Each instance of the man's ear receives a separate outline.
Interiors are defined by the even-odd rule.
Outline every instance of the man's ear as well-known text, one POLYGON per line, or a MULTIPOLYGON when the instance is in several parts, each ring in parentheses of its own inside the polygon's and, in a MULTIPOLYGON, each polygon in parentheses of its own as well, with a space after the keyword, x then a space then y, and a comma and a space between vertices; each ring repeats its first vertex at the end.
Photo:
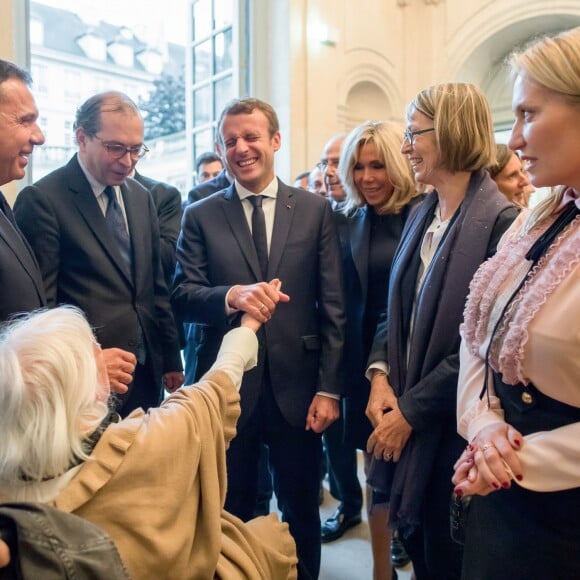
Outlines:
POLYGON ((75 133, 76 139, 80 149, 83 150, 86 146, 87 140, 88 138, 82 127, 78 127, 75 131, 75 133))

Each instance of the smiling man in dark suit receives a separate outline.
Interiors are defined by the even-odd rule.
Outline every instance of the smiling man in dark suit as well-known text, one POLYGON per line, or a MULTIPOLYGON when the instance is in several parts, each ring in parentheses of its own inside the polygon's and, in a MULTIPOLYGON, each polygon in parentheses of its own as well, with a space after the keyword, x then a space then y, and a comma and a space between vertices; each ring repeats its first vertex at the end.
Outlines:
POLYGON ((298 547, 300 578, 317 578, 320 564, 320 522, 318 502, 321 449, 320 433, 338 417, 338 403, 343 387, 339 369, 344 337, 344 310, 339 243, 330 206, 323 198, 285 185, 275 175, 274 156, 281 143, 277 115, 270 105, 260 100, 247 98, 230 102, 223 111, 218 125, 220 154, 235 182, 227 189, 187 207, 178 244, 174 304, 183 320, 201 324, 197 372, 199 377, 214 360, 223 334, 238 323, 240 312, 248 312, 266 324, 259 335, 260 345, 258 367, 245 375, 241 390, 242 411, 237 434, 227 453, 228 479, 227 509, 245 520, 252 518, 256 497, 258 456, 261 442, 267 443, 279 506, 298 547), (266 282, 276 278, 281 280, 283 295, 266 282))
MULTIPOLYGON (((8 61, 0 59, 0 186, 24 177, 29 156, 35 147, 44 144, 44 136, 37 123, 38 111, 30 89, 31 77, 27 72, 8 61)), ((33 252, 17 225, 10 207, 0 191, 0 289, 0 324, 16 315, 43 307, 47 304, 42 277, 33 252)), ((103 349, 111 390, 120 393, 124 392, 131 381, 135 363, 135 355, 118 348, 103 349)))
POLYGON ((103 348, 116 347, 132 352, 138 359, 129 392, 121 398, 119 409, 123 416, 138 407, 146 408, 159 404, 162 394, 161 381, 163 376, 167 390, 175 390, 183 381, 176 329, 170 307, 160 259, 158 221, 152 199, 147 190, 127 177, 147 149, 143 144, 143 121, 135 104, 125 94, 109 91, 89 98, 77 111, 74 130, 80 151, 65 166, 54 171, 19 194, 14 208, 17 222, 34 251, 40 267, 49 306, 64 303, 76 305, 84 311, 103 348))
MULTIPOLYGON (((29 74, 12 63, 0 59, 0 186, 23 178, 28 161, 34 147, 43 145, 45 138, 37 123, 39 113, 29 87, 31 80, 29 74)), ((42 280, 34 255, 19 231, 14 220, 12 212, 3 194, 0 191, 0 288, 0 322, 4 321, 14 314, 28 311, 44 306, 46 302, 42 280)))

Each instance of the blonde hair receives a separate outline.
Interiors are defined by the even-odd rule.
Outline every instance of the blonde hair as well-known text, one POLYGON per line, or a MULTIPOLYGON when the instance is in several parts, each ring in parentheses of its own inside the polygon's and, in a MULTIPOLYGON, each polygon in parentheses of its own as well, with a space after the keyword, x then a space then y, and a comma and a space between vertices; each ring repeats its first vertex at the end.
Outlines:
POLYGON ((419 92, 407 108, 407 119, 415 111, 419 111, 433 121, 441 166, 450 172, 469 172, 486 168, 496 163, 495 144, 492 117, 488 101, 483 92, 475 85, 468 83, 446 83, 429 87, 419 92))
MULTIPOLYGON (((552 37, 548 36, 534 41, 521 51, 515 51, 509 56, 508 61, 513 78, 524 75, 543 87, 560 95, 572 106, 580 106, 580 26, 552 37)), ((527 232, 536 224, 552 214, 560 205, 566 189, 565 185, 554 184, 553 193, 540 202, 531 212, 523 226, 522 231, 527 232)))
POLYGON ((81 311, 71 306, 64 306, 50 310, 41 310, 17 319, 4 326, 0 332, 0 479, 9 484, 24 479, 36 482, 59 475, 66 471, 76 458, 86 458, 83 448, 83 439, 100 424, 108 412, 107 402, 98 400, 98 394, 104 386, 99 383, 94 349, 95 339, 90 327, 81 311))
POLYGON ((348 215, 357 208, 364 206, 366 202, 354 183, 354 167, 358 163, 360 152, 363 146, 370 143, 375 146, 379 160, 384 164, 390 180, 394 188, 393 193, 378 210, 379 213, 390 213, 397 214, 411 199, 417 195, 413 175, 408 159, 400 151, 403 138, 403 128, 396 123, 385 121, 368 121, 353 129, 347 136, 342 146, 338 170, 340 179, 346 194, 346 199, 343 209, 344 213, 348 215))

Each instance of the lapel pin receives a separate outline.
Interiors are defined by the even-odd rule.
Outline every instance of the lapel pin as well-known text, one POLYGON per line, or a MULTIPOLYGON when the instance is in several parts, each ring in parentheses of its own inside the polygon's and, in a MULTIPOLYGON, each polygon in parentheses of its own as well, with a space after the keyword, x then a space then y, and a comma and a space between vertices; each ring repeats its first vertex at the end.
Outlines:
POLYGON ((292 206, 288 204, 286 206, 287 209, 291 209, 292 206))

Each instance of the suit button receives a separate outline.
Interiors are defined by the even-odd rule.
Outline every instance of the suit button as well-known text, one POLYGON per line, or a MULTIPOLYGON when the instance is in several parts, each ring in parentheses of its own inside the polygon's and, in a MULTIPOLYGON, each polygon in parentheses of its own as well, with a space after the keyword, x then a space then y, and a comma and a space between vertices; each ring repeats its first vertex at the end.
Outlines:
POLYGON ((522 391, 521 400, 526 404, 530 404, 533 402, 533 398, 531 394, 529 392, 525 391, 523 393, 522 391))

